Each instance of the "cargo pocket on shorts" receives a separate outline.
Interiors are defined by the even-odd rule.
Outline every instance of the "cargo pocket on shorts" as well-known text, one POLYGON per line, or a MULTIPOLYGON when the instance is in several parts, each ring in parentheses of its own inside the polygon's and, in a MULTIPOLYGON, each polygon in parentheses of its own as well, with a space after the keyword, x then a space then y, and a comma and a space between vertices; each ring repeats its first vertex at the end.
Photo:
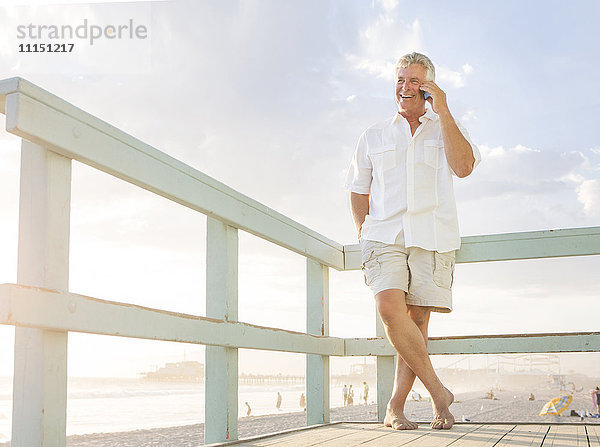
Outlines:
POLYGON ((434 267, 433 278, 436 285, 442 288, 449 289, 452 287, 453 281, 453 276, 455 264, 455 252, 442 253, 434 252, 434 267))
POLYGON ((375 277, 379 274, 380 270, 380 263, 377 259, 375 255, 375 248, 370 248, 366 254, 365 252, 364 260, 361 265, 361 270, 363 271, 365 283, 368 287, 371 285, 375 277))

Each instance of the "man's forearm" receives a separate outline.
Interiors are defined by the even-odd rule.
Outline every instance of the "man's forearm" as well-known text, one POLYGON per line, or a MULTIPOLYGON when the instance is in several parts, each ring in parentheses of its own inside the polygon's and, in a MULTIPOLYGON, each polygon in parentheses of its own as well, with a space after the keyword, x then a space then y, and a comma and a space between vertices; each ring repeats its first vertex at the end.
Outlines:
POLYGON ((446 158, 451 168, 458 177, 467 177, 472 171, 475 160, 471 145, 465 138, 456 124, 449 110, 447 109, 439 114, 441 127, 445 150, 446 158))
POLYGON ((352 192, 350 194, 351 210, 359 240, 360 238, 363 224, 367 214, 369 213, 369 194, 360 194, 352 192))

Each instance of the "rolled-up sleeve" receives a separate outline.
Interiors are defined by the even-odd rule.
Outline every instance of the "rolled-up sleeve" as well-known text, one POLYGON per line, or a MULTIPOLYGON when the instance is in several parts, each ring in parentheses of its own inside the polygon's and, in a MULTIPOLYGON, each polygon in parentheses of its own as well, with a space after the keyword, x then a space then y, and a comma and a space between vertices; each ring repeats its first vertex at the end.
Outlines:
MULTIPOLYGON (((462 126, 458 120, 455 120, 456 125, 462 134, 471 146, 473 154, 475 160, 473 166, 473 171, 481 161, 481 156, 480 152, 478 148, 472 141, 466 128, 462 126)), ((452 170, 451 168, 452 174, 456 175, 452 170)))
POLYGON ((362 134, 359 140, 347 173, 344 189, 348 191, 360 194, 369 194, 372 178, 372 165, 370 160, 367 155, 367 144, 365 134, 362 134))

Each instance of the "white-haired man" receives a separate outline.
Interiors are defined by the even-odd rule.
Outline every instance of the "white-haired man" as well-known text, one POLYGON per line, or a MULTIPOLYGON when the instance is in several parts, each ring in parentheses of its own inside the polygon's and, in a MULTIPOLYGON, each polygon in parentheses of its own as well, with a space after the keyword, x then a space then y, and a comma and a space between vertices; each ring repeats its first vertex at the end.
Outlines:
POLYGON ((365 281, 374 294, 378 311, 390 342, 398 352, 394 387, 385 416, 385 424, 395 429, 414 429, 418 426, 404 416, 404 404, 417 375, 432 396, 434 418, 431 427, 435 429, 450 429, 455 421, 449 409, 455 396, 440 382, 431 364, 427 350, 427 330, 431 311, 450 312, 452 308, 451 288, 453 280, 455 251, 460 245, 456 207, 453 190, 453 175, 462 178, 468 176, 481 159, 478 149, 470 140, 468 134, 451 115, 444 92, 435 82, 435 69, 430 59, 420 53, 410 53, 400 58, 396 67, 395 94, 398 111, 393 117, 370 127, 361 135, 348 172, 345 188, 350 192, 351 208, 360 243, 365 281))

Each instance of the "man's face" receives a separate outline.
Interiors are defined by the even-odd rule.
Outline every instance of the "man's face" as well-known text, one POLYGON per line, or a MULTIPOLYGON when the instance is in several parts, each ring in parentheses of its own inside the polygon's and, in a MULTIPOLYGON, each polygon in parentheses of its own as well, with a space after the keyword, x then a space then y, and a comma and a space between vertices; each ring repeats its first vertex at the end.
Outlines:
POLYGON ((396 100, 400 110, 423 108, 425 101, 423 93, 419 88, 421 84, 426 78, 426 68, 420 64, 412 64, 407 67, 402 68, 398 71, 396 79, 396 100))

